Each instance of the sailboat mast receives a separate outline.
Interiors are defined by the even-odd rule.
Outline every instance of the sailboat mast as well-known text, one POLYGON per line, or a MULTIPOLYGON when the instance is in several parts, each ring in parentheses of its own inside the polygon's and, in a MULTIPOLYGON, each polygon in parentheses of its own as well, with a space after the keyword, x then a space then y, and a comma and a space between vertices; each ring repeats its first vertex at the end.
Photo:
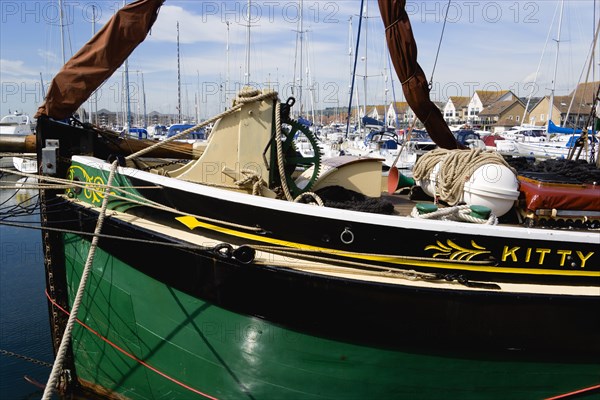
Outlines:
POLYGON ((143 128, 147 128, 147 115, 146 98, 144 80, 144 76, 142 71, 141 73, 142 92, 143 98, 143 128))
POLYGON ((385 97, 384 104, 384 110, 383 108, 384 116, 383 114, 384 122, 384 128, 388 126, 387 115, 387 109, 386 109, 388 101, 388 76, 387 67, 388 66, 384 67, 384 99, 385 97))
POLYGON ((196 100, 196 104, 195 102, 196 108, 196 123, 200 123, 200 79, 199 70, 197 70, 197 83, 196 96, 195 94, 196 100))
MULTIPOLYGON (((129 81, 128 58, 126 58, 124 63, 125 71, 125 85, 126 107, 126 121, 124 126, 127 130, 127 133, 129 133, 129 129, 131 126, 131 107, 130 102, 129 81)), ((123 2, 123 6, 127 5, 125 0, 123 2)))
POLYGON ((247 29, 246 52, 246 64, 245 81, 245 85, 249 87, 250 81, 250 54, 251 32, 251 22, 250 18, 251 14, 251 0, 248 0, 247 15, 247 29))
MULTIPOLYGON (((365 6, 365 13, 364 17, 365 21, 365 26, 364 31, 365 29, 364 52, 365 50, 364 57, 365 67, 363 80, 364 98, 364 108, 363 117, 366 117, 368 112, 367 109, 367 88, 368 66, 368 45, 367 47, 368 41, 368 6, 369 2, 367 1, 365 6)), ((364 129, 362 134, 365 135, 364 129)))
MULTIPOLYGON (((350 117, 352 101, 352 95, 353 93, 356 74, 357 59, 358 55, 358 51, 355 51, 354 64, 352 73, 352 77, 350 91, 350 97, 348 106, 348 110, 346 132, 346 139, 349 135, 350 123, 350 117)), ((362 20, 364 0, 361 0, 361 5, 359 19, 359 23, 357 35, 357 40, 355 48, 358 49, 360 41, 360 35, 362 20)))
POLYGON ((561 3, 561 9, 559 19, 558 29, 556 43, 556 54, 554 70, 553 76, 551 93, 550 98, 549 112, 548 117, 548 123, 552 120, 554 104, 555 88, 557 72, 558 62, 559 56, 560 40, 562 24, 563 13, 564 5, 564 0, 561 3))
POLYGON ((41 91, 41 95, 43 100, 45 100, 46 96, 42 73, 40 71, 40 75, 41 91))
POLYGON ((230 105, 228 98, 229 94, 230 71, 230 60, 229 56, 230 40, 230 25, 229 21, 225 21, 227 28, 226 52, 226 69, 225 92, 225 108, 229 107, 230 105))
POLYGON ((60 30, 61 46, 62 60, 63 66, 66 62, 65 55, 65 50, 64 29, 64 20, 63 11, 62 0, 59 0, 58 5, 59 3, 59 20, 60 30))
MULTIPOLYGON (((395 118, 395 122, 394 124, 396 129, 400 128, 399 127, 398 113, 397 106, 397 102, 395 89, 393 76, 391 76, 391 82, 393 102, 393 107, 395 118)), ((388 65, 390 72, 392 71, 391 60, 389 53, 388 53, 387 57, 388 65)))
POLYGON ((178 123, 182 123, 182 119, 181 98, 181 83, 180 60, 180 40, 179 23, 177 20, 177 64, 178 92, 178 123))
POLYGON ((300 6, 299 11, 299 33, 300 49, 299 54, 300 58, 299 79, 299 84, 298 99, 300 106, 300 115, 302 115, 303 111, 302 93, 303 89, 303 29, 303 2, 304 1, 300 0, 299 5, 300 6))
POLYGON ((349 75, 350 81, 348 87, 349 92, 348 93, 348 101, 350 105, 352 101, 352 93, 353 71, 353 46, 352 48, 353 33, 352 16, 350 16, 349 19, 348 43, 349 49, 348 47, 349 65, 349 75))
POLYGON ((129 78, 128 61, 126 58, 125 63, 125 86, 126 108, 126 117, 125 128, 128 129, 132 126, 130 126, 131 116, 130 100, 129 83, 129 78))
POLYGON ((314 83, 311 75, 310 62, 310 53, 309 49, 310 49, 309 37, 307 34, 307 65, 306 69, 307 83, 310 99, 310 106, 311 116, 313 123, 316 122, 315 115, 315 110, 314 87, 314 83))
MULTIPOLYGON (((94 98, 93 102, 94 106, 94 124, 96 124, 97 126, 98 120, 97 114, 98 112, 98 105, 97 90, 95 90, 93 98, 94 98)), ((96 20, 96 6, 92 4, 92 12, 93 16, 92 21, 92 38, 96 33, 96 28, 95 24, 96 20)), ((90 123, 91 121, 91 112, 90 114, 90 123)))

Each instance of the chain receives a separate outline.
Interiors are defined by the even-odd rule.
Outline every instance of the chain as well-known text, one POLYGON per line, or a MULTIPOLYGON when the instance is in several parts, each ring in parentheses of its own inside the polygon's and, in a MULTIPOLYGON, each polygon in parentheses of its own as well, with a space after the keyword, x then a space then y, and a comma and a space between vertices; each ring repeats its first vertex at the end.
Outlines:
POLYGON ((152 169, 157 169, 172 165, 179 164, 184 164, 179 160, 175 160, 177 161, 171 161, 160 164, 154 165, 150 165, 146 167, 140 168, 137 169, 144 171, 149 171, 152 169))
POLYGON ((54 365, 53 364, 26 356, 9 351, 2 349, 0 349, 0 354, 24 360, 32 363, 38 365, 50 368, 54 365))

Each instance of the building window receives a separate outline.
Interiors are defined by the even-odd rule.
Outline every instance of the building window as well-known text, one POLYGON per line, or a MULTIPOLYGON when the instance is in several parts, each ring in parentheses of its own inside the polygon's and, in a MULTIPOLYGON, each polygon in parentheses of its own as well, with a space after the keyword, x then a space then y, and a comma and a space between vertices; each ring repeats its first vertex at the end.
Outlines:
POLYGON ((520 121, 520 117, 518 116, 516 116, 516 121, 519 122, 520 121))
POLYGON ((540 116, 540 120, 543 121, 545 121, 545 114, 541 114, 540 116))

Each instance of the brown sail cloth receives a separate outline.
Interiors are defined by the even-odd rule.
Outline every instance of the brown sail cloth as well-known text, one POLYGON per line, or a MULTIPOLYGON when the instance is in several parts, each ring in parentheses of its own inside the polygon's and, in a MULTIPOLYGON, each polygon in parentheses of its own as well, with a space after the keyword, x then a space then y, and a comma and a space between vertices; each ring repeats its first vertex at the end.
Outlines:
POLYGON ((407 101, 417 117, 424 125, 432 140, 440 147, 448 149, 455 149, 459 146, 447 125, 438 107, 430 101, 428 83, 424 73, 417 61, 417 48, 409 19, 405 9, 406 0, 379 0, 380 11, 385 28, 388 46, 392 61, 399 79, 402 83, 403 91, 407 101))
POLYGON ((102 29, 67 62, 54 78, 47 94, 45 102, 39 107, 35 117, 44 115, 57 119, 64 119, 73 114, 105 80, 109 78, 133 51, 146 37, 157 17, 158 10, 165 0, 139 0, 125 6, 116 13, 102 29))

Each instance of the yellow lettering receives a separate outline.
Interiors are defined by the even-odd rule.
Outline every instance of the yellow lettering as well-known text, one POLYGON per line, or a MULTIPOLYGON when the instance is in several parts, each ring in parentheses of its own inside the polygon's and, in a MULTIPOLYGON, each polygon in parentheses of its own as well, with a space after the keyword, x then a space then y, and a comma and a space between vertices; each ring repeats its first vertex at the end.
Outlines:
POLYGON ((526 254, 525 262, 527 262, 527 264, 530 260, 531 253, 532 249, 530 248, 528 248, 526 254))
POLYGON ((566 260, 566 256, 571 255, 572 251, 570 250, 557 250, 557 253, 562 256, 561 258, 560 265, 561 267, 564 266, 566 260))
POLYGON ((540 254, 538 265, 542 265, 544 262, 545 255, 551 252, 551 249, 538 249, 540 248, 536 249, 536 253, 540 254))
POLYGON ((509 255, 514 263, 515 262, 517 261, 517 257, 516 252, 517 251, 521 248, 519 247, 514 247, 510 249, 509 250, 508 246, 504 246, 504 249, 502 255, 502 261, 506 261, 509 255))
POLYGON ((584 257, 582 252, 578 251, 577 250, 577 254, 581 260, 582 261, 581 268, 585 268, 586 261, 595 253, 593 252, 591 252, 587 254, 588 255, 584 257))

